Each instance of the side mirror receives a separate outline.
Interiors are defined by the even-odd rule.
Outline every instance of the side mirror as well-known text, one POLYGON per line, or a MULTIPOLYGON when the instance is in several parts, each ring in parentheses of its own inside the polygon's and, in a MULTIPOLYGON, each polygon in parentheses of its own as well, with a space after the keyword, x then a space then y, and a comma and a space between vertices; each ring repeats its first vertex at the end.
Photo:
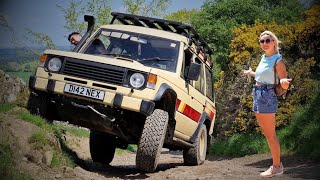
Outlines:
POLYGON ((192 62, 191 62, 188 72, 187 77, 185 77, 189 80, 193 80, 197 81, 199 77, 201 68, 201 64, 196 63, 192 62))

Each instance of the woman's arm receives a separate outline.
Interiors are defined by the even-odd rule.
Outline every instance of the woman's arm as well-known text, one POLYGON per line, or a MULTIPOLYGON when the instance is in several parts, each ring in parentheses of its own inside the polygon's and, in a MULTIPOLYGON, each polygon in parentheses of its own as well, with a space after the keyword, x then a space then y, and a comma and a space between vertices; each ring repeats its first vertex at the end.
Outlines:
POLYGON ((282 88, 287 89, 289 88, 289 85, 292 79, 288 79, 287 76, 286 68, 284 63, 282 60, 280 61, 276 64, 276 71, 279 77, 281 86, 282 88))
POLYGON ((255 77, 255 73, 251 68, 250 66, 249 70, 242 70, 242 73, 246 75, 251 75, 249 76, 255 77))

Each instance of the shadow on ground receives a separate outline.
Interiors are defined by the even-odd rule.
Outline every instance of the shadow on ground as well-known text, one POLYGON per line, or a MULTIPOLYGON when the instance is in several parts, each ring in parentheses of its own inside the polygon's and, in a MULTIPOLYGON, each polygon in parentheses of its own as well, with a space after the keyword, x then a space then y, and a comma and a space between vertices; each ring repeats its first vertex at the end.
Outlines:
MULTIPOLYGON (((320 162, 318 162, 310 160, 306 160, 305 158, 297 156, 291 155, 286 155, 281 157, 283 164, 285 168, 285 174, 290 177, 292 178, 309 179, 320 179, 320 162)), ((270 159, 266 159, 249 164, 246 165, 258 168, 264 168, 269 166, 272 162, 271 157, 270 159)))
MULTIPOLYGON (((71 156, 76 165, 87 171, 94 173, 98 173, 100 175, 105 177, 106 178, 113 178, 118 179, 116 178, 125 179, 144 179, 149 178, 148 173, 138 169, 137 170, 135 165, 121 165, 117 166, 111 165, 103 165, 99 163, 95 163, 90 159, 86 160, 80 159, 76 152, 71 149, 63 143, 62 147, 65 152, 71 156)), ((160 171, 165 171, 172 168, 178 167, 183 165, 183 163, 159 163, 157 168, 155 172, 153 173, 156 173, 160 171)))
MULTIPOLYGON (((138 169, 136 169, 135 165, 128 165, 124 166, 120 165, 118 166, 114 166, 108 165, 110 166, 104 166, 100 164, 92 162, 91 160, 87 160, 82 168, 88 171, 97 173, 107 178, 111 178, 132 179, 145 179, 150 177, 147 172, 144 172, 138 169)), ((184 164, 180 163, 161 163, 163 164, 159 164, 155 172, 153 173, 156 173, 160 171, 165 171, 169 169, 174 168, 178 166, 182 166, 184 164)))

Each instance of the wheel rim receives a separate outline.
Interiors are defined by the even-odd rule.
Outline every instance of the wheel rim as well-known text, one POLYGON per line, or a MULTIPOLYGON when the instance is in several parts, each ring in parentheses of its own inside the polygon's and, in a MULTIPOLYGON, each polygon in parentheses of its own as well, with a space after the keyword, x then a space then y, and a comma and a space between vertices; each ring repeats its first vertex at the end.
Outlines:
POLYGON ((199 151, 200 159, 202 159, 204 157, 205 153, 206 149, 205 151, 205 136, 204 138, 205 134, 204 131, 202 131, 200 136, 199 143, 199 151))

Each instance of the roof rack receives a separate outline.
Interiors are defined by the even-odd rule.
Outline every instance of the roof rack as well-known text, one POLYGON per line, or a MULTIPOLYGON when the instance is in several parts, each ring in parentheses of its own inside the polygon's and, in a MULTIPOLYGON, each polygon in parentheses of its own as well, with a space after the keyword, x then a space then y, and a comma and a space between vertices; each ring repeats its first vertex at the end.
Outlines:
POLYGON ((154 18, 135 15, 116 12, 112 12, 111 14, 113 18, 110 24, 113 24, 115 20, 119 20, 122 24, 127 25, 132 25, 145 27, 157 29, 175 33, 182 35, 190 39, 191 40, 189 46, 193 42, 197 47, 197 53, 202 52, 206 54, 212 55, 213 51, 204 40, 195 30, 191 25, 179 22, 172 21, 168 20, 154 18))

